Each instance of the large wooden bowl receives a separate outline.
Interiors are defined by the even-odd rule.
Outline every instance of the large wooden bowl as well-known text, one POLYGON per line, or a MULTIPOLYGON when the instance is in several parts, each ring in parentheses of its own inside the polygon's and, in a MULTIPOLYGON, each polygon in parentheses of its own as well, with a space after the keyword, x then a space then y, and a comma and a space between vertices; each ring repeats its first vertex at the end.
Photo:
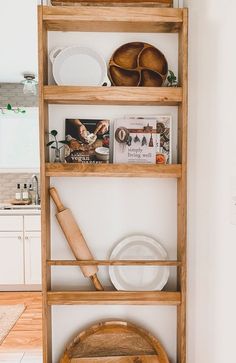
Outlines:
POLYGON ((95 325, 80 333, 68 346, 59 363, 170 363, 164 349, 157 339, 144 330, 130 323, 123 321, 109 321, 95 325))
POLYGON ((162 86, 166 79, 168 71, 168 63, 163 53, 153 46, 147 43, 139 42, 132 42, 123 45, 116 50, 109 61, 109 68, 108 72, 112 85, 117 86, 128 86, 133 87, 137 86, 150 87, 158 87, 162 86))

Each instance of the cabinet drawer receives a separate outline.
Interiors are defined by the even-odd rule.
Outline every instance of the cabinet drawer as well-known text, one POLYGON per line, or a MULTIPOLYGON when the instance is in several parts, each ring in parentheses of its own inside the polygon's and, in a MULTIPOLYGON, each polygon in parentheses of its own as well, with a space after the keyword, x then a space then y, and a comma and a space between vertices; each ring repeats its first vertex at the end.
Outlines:
POLYGON ((41 231, 41 216, 39 215, 33 216, 24 216, 24 227, 25 231, 41 231))
POLYGON ((23 232, 0 232, 0 284, 3 285, 20 284, 24 284, 24 257, 23 232))
POLYGON ((0 231, 23 231, 23 216, 0 216, 0 231))

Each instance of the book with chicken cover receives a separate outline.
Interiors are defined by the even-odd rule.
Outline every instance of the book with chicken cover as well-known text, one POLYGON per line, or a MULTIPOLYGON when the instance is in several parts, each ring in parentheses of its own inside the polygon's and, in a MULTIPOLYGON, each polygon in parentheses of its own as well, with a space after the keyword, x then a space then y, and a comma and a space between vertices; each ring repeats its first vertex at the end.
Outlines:
POLYGON ((113 163, 131 163, 156 164, 156 144, 157 140, 156 131, 156 121, 137 117, 138 118, 126 119, 119 119, 115 120, 114 125, 114 150, 113 163))
POLYGON ((110 124, 109 120, 99 119, 66 119, 65 124, 65 138, 67 142, 65 149, 65 163, 91 163, 95 164, 102 163, 109 163, 109 150, 110 128, 110 124))

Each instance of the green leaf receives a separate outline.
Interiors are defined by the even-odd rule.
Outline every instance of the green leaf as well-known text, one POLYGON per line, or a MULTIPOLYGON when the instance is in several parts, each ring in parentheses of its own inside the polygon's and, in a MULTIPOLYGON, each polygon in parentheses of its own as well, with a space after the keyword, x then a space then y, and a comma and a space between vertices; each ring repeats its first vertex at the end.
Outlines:
POLYGON ((47 143, 46 146, 50 146, 56 141, 51 141, 47 143))
POLYGON ((55 135, 56 137, 58 133, 57 130, 51 130, 50 134, 55 137, 55 135))
POLYGON ((52 149, 54 149, 58 150, 58 148, 54 146, 51 146, 52 149))
POLYGON ((60 140, 62 141, 58 141, 63 144, 68 145, 70 143, 66 140, 60 140))
POLYGON ((12 110, 12 108, 11 104, 7 104, 7 110, 12 110))
POLYGON ((20 110, 21 113, 26 113, 26 110, 20 110))

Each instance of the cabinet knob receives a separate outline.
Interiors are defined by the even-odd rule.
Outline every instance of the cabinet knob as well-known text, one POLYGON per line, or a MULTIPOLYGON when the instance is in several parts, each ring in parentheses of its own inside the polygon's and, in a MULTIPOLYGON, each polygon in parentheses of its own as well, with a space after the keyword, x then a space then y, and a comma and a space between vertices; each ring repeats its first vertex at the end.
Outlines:
POLYGON ((18 236, 18 239, 21 240, 23 238, 20 236, 18 236))
POLYGON ((25 239, 28 240, 28 236, 25 236, 25 239))

